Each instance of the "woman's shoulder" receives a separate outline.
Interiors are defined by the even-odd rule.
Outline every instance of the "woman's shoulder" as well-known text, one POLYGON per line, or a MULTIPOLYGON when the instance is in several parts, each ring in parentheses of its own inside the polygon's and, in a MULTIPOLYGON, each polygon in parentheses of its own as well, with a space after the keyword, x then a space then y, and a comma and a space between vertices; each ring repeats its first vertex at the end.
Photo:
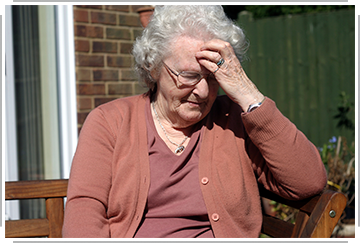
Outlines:
POLYGON ((148 96, 145 94, 141 94, 139 95, 131 96, 127 97, 119 98, 116 99, 103 104, 95 108, 92 112, 99 112, 107 115, 126 114, 129 112, 132 112, 137 111, 139 107, 144 107, 146 100, 148 96))
POLYGON ((144 93, 140 95, 138 95, 121 98, 118 98, 98 106, 91 111, 86 119, 102 121, 106 121, 111 124, 113 123, 117 124, 121 121, 125 119, 131 119, 138 116, 138 114, 142 111, 141 107, 145 107, 147 97, 144 93))

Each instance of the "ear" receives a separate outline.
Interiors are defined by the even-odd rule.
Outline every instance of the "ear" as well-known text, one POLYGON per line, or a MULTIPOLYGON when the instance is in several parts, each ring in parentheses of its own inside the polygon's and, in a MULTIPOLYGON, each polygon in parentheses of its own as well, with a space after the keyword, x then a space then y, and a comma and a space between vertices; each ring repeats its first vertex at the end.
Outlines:
POLYGON ((157 82, 159 78, 160 74, 159 73, 156 69, 151 70, 148 74, 149 80, 148 86, 150 89, 150 90, 154 92, 155 91, 157 86, 157 82))
POLYGON ((156 82, 157 79, 158 81, 159 75, 159 74, 157 70, 153 69, 154 70, 151 70, 149 74, 152 80, 152 81, 156 82))
POLYGON ((161 66, 159 67, 149 68, 150 70, 150 74, 149 74, 151 77, 153 81, 153 82, 157 82, 160 77, 161 67, 161 66))

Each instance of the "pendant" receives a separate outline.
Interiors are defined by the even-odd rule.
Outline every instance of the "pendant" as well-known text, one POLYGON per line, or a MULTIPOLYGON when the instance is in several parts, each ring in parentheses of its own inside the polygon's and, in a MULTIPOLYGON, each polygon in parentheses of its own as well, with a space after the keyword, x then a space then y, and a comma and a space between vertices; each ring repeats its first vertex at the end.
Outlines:
POLYGON ((182 152, 182 151, 186 148, 182 145, 180 146, 175 150, 175 154, 182 152))

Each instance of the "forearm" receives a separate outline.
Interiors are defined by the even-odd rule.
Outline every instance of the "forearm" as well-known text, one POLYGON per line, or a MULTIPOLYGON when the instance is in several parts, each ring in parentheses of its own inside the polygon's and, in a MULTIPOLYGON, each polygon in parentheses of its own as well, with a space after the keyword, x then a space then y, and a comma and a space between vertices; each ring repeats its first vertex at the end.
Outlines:
POLYGON ((84 197, 79 197, 77 198, 73 198, 67 201, 67 206, 65 215, 64 219, 63 232, 63 238, 106 238, 110 237, 109 223, 106 215, 106 211, 103 204, 97 202, 90 198, 84 197))
POLYGON ((316 147, 306 138, 304 134, 297 129, 296 126, 280 113, 272 100, 267 99, 261 107, 250 113, 243 115, 243 120, 251 141, 248 148, 259 182, 263 184, 267 188, 289 198, 299 198, 306 197, 319 192, 323 189, 326 183, 326 172, 316 147), (261 156, 255 155, 259 151, 261 156))
POLYGON ((114 138, 106 121, 99 110, 94 110, 88 117, 81 131, 77 148, 72 164, 71 172, 69 181, 67 202, 65 212, 63 231, 63 237, 69 237, 73 238, 82 237, 109 237, 109 226, 107 216, 107 212, 109 193, 111 182, 111 161, 113 148, 114 138))

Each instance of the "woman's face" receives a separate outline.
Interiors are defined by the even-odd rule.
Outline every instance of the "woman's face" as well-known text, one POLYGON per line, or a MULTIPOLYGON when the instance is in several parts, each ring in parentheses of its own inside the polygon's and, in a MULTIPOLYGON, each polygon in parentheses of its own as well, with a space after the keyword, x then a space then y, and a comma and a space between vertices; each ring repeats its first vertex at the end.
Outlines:
POLYGON ((213 76, 212 78, 206 76, 211 72, 201 66, 195 57, 195 53, 199 52, 204 43, 204 41, 185 36, 181 36, 174 41, 170 47, 171 49, 171 55, 162 61, 170 68, 167 68, 163 64, 157 83, 156 104, 159 113, 176 128, 185 128, 198 122, 208 114, 216 98, 219 85, 213 76), (179 83, 176 75, 171 72, 170 69, 177 74, 183 71, 189 71, 201 73, 205 76, 194 86, 186 86, 179 83))

